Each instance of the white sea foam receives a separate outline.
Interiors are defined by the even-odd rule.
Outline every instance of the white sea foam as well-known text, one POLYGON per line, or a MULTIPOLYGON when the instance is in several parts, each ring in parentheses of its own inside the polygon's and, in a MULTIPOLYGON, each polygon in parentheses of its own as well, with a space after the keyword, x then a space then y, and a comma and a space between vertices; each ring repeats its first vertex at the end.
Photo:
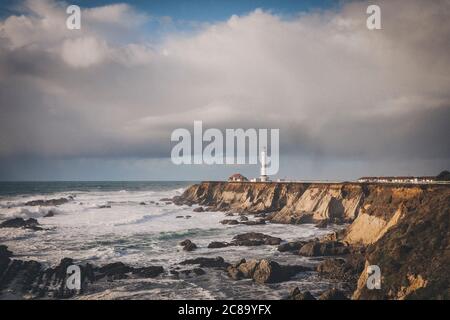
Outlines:
MULTIPOLYGON (((98 265, 119 261, 136 266, 161 265, 167 268, 185 259, 203 256, 222 256, 228 261, 233 262, 245 258, 260 258, 271 257, 281 263, 309 263, 309 259, 278 252, 274 246, 246 247, 229 247, 217 249, 207 249, 207 245, 213 241, 230 241, 234 235, 252 231, 260 232, 288 240, 312 238, 331 231, 316 228, 312 225, 291 225, 271 224, 256 226, 239 225, 235 226, 223 225, 218 222, 224 219, 224 214, 217 212, 194 213, 192 207, 161 203, 160 198, 169 198, 182 193, 182 189, 168 191, 104 191, 98 190, 89 192, 81 191, 56 193, 48 195, 16 196, 0 200, 0 219, 8 219, 13 217, 36 218, 45 230, 37 231, 4 228, 0 230, 0 240, 23 259, 33 259, 51 265, 57 264, 63 257, 71 257, 79 261, 91 261, 98 265), (56 207, 24 206, 24 202, 40 199, 53 199, 72 196, 73 200, 56 207), (195 242, 199 248, 193 252, 184 252, 177 243, 187 238, 195 242), (50 209, 56 214, 51 217, 44 217, 50 209), (112 207, 99 208, 105 204, 112 207)), ((177 282, 181 289, 176 295, 165 285, 135 288, 129 283, 124 284, 130 295, 150 297, 171 298, 189 297, 186 292, 190 292, 192 297, 227 298, 233 292, 227 279, 222 279, 223 273, 218 273, 215 280, 209 275, 207 283, 196 283, 189 281, 181 285, 177 282)), ((124 291, 111 288, 104 292, 86 298, 122 298, 124 291)), ((266 288, 258 288, 266 296, 279 298, 286 290, 282 288, 275 292, 266 288)), ((243 298, 250 297, 254 292, 241 287, 243 298)))

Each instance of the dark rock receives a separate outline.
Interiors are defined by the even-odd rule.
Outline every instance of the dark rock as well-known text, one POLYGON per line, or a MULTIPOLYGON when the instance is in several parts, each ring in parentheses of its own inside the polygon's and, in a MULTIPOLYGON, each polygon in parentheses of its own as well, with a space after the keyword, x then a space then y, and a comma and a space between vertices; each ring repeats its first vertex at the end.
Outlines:
POLYGON ((180 263, 182 265, 190 265, 197 264, 202 268, 220 268, 224 269, 228 267, 230 264, 224 261, 225 260, 221 257, 211 258, 202 257, 198 257, 200 258, 190 259, 186 260, 180 263))
POLYGON ((185 216, 186 219, 189 219, 193 216, 188 215, 185 216))
POLYGON ((341 291, 335 288, 331 289, 330 289, 321 294, 321 295, 319 298, 319 300, 349 300, 345 294, 341 291))
POLYGON ((159 266, 148 266, 150 267, 135 268, 132 273, 141 277, 146 278, 152 278, 156 277, 164 272, 164 271, 163 267, 159 266))
POLYGON ((261 213, 255 214, 255 218, 266 218, 268 214, 263 212, 261 213))
POLYGON ((293 276, 298 273, 311 270, 310 268, 302 266, 280 265, 276 262, 265 259, 260 260, 262 261, 250 260, 249 261, 243 260, 238 264, 227 267, 227 272, 230 277, 236 280, 244 278, 250 278, 259 283, 275 283, 289 280, 293 276))
POLYGON ((298 250, 307 242, 303 241, 292 241, 294 242, 290 242, 284 243, 278 246, 278 251, 283 252, 298 252, 298 250))
POLYGON ((145 206, 147 204, 144 202, 140 202, 140 206, 141 205, 145 206))
POLYGON ((239 220, 242 222, 248 221, 249 220, 248 217, 244 216, 240 216, 239 220))
POLYGON ((197 249, 197 247, 191 240, 187 239, 179 243, 183 248, 184 251, 192 251, 196 249, 197 249))
POLYGON ((193 212, 204 212, 204 208, 200 206, 201 207, 198 207, 194 209, 193 208, 193 212))
POLYGON ((30 201, 25 203, 25 206, 56 206, 64 204, 70 201, 66 198, 58 198, 60 199, 41 200, 36 200, 30 201))
POLYGON ((10 258, 13 254, 12 252, 8 250, 7 246, 3 245, 0 245, 0 260, 5 259, 6 259, 10 258))
POLYGON ((265 220, 259 219, 258 220, 246 221, 241 222, 241 224, 248 225, 248 226, 259 225, 264 225, 266 224, 265 220))
POLYGON ((275 283, 284 281, 288 280, 293 276, 298 273, 310 270, 310 269, 303 266, 297 266, 287 265, 283 266, 274 261, 264 259, 260 261, 254 273, 253 278, 257 283, 275 283))
POLYGON ((192 271, 198 276, 206 274, 206 273, 203 269, 199 268, 194 268, 192 271))
POLYGON ((0 245, 0 288, 1 292, 8 292, 15 296, 28 299, 46 299, 50 298, 61 299, 67 299, 79 294, 85 293, 91 284, 104 278, 108 281, 112 281, 118 279, 126 278, 132 275, 139 278, 155 277, 163 272, 163 267, 154 266, 141 268, 133 268, 120 262, 113 263, 105 265, 99 268, 90 264, 78 265, 81 270, 81 289, 68 289, 66 283, 68 277, 67 270, 69 266, 74 265, 74 260, 69 258, 63 258, 57 266, 45 269, 41 263, 34 261, 23 261, 9 258, 13 255, 6 247, 0 245))
POLYGON ((176 216, 177 219, 184 218, 184 216, 176 216))
POLYGON ((130 267, 121 262, 114 262, 116 263, 112 263, 105 265, 98 269, 99 271, 100 272, 108 276, 121 276, 134 270, 130 267))
POLYGON ((197 249, 197 248, 196 244, 192 243, 188 243, 190 244, 186 244, 183 248, 184 251, 192 251, 196 249, 197 249))
POLYGON ((228 225, 236 225, 240 223, 236 220, 231 219, 228 219, 220 221, 221 224, 228 225))
POLYGON ((290 292, 289 300, 303 300, 307 301, 316 300, 312 294, 308 291, 302 292, 301 293, 298 287, 297 287, 293 289, 291 293, 290 292))
POLYGON ((328 221, 326 220, 322 220, 319 222, 315 225, 317 228, 327 228, 328 224, 328 221))
POLYGON ((249 233, 241 234, 234 237, 231 243, 234 245, 241 246, 248 246, 269 245, 278 245, 280 244, 282 240, 280 238, 274 237, 260 233, 251 232, 249 233))
POLYGON ((45 218, 47 217, 51 217, 55 216, 56 212, 53 210, 49 210, 46 215, 42 216, 45 218))
POLYGON ((313 241, 305 244, 299 251, 299 255, 312 257, 315 256, 327 256, 342 255, 350 253, 349 247, 341 242, 335 241, 329 241, 323 242, 317 241, 313 241))
POLYGON ((0 228, 21 228, 34 230, 36 231, 43 230, 39 225, 38 221, 36 219, 30 218, 27 220, 22 219, 24 218, 15 218, 4 221, 0 224, 0 228))
POLYGON ((111 208, 111 205, 101 205, 97 208, 102 209, 111 208))
POLYGON ((208 246, 208 248, 221 248, 229 246, 229 244, 225 242, 221 242, 215 241, 213 242, 211 242, 208 246))
POLYGON ((353 291, 359 276, 364 270, 365 260, 363 254, 352 254, 345 259, 341 258, 330 258, 325 260, 318 265, 316 269, 320 276, 325 277, 331 279, 335 279, 347 282, 352 288, 353 291))
POLYGON ((178 244, 181 246, 184 246, 188 244, 192 243, 192 241, 188 239, 186 239, 182 241, 178 244))

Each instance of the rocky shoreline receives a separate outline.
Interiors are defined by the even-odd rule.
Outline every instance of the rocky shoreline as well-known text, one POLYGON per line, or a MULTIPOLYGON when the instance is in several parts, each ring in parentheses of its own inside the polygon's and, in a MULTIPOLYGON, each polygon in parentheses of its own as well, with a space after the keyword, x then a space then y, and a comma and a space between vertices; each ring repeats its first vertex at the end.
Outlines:
MULTIPOLYGON (((257 284, 281 283, 304 273, 315 273, 319 278, 344 284, 338 288, 334 287, 315 295, 294 286, 286 299, 296 300, 391 299, 450 299, 448 267, 450 260, 449 234, 450 208, 450 188, 446 186, 434 186, 355 184, 244 183, 204 182, 190 187, 180 196, 159 201, 168 205, 190 206, 196 214, 207 214, 212 211, 222 211, 227 218, 221 224, 255 226, 278 223, 300 224, 305 223, 315 223, 317 228, 324 228, 329 223, 345 224, 345 228, 315 240, 289 241, 259 232, 248 232, 237 235, 226 241, 213 241, 203 248, 211 250, 229 247, 250 247, 259 246, 276 247, 278 252, 298 257, 298 263, 290 264, 279 263, 272 257, 257 259, 241 257, 235 261, 226 261, 221 257, 193 257, 166 267, 156 265, 137 267, 118 262, 98 266, 88 263, 79 264, 81 271, 81 289, 72 291, 66 287, 67 267, 77 262, 70 258, 63 258, 58 265, 49 268, 38 262, 17 259, 7 247, 0 245, 0 299, 72 299, 103 291, 121 281, 152 279, 181 279, 195 277, 208 277, 211 270, 216 270, 232 281, 250 280, 257 284), (368 275, 367 270, 369 265, 378 265, 381 270, 381 289, 369 290, 366 285, 368 275), (313 264, 305 265, 301 257, 312 259, 313 264)), ((37 232, 44 231, 36 219, 15 218, 1 222, 0 228, 22 228, 37 232)), ((57 199, 53 200, 37 200, 28 204, 42 206, 63 204, 74 199, 57 199)), ((199 249, 198 245, 189 239, 185 239, 178 244, 188 254, 199 249)))
MULTIPOLYGON (((182 196, 173 198, 175 204, 200 205, 206 207, 205 211, 221 211, 230 213, 262 215, 265 222, 297 224, 306 223, 317 223, 319 227, 329 223, 349 223, 348 227, 341 231, 307 243, 286 243, 279 246, 279 251, 289 251, 302 256, 315 257, 329 257, 317 266, 317 271, 321 276, 344 281, 348 284, 348 295, 353 299, 450 299, 450 278, 447 271, 450 264, 449 224, 450 220, 450 185, 424 185, 357 183, 323 184, 295 183, 278 183, 202 182, 187 189, 182 196), (377 265, 381 270, 381 289, 369 290, 366 285, 369 265, 377 265)), ((290 296, 294 299, 310 298, 309 294, 294 290, 290 296)))

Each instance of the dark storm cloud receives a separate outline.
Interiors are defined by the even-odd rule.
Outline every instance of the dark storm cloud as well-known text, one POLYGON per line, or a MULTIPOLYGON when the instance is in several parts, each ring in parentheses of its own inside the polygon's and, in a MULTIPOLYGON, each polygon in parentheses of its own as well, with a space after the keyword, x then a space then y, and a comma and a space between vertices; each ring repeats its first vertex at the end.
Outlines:
POLYGON ((305 14, 289 19, 258 10, 242 17, 234 16, 227 21, 206 26, 189 35, 171 33, 156 42, 138 41, 147 38, 142 24, 150 18, 124 4, 95 8, 82 13, 84 28, 80 31, 65 30, 65 13, 63 3, 48 0, 24 2, 24 15, 9 17, 0 22, 0 157, 4 163, 13 163, 17 159, 49 158, 58 159, 93 158, 164 158, 170 155, 170 133, 179 126, 191 129, 194 120, 203 120, 205 127, 230 128, 279 128, 282 154, 323 159, 401 159, 450 159, 448 121, 450 113, 450 1, 379 1, 382 11, 382 30, 370 31, 365 27, 367 3, 359 1, 346 4, 340 10, 305 14))

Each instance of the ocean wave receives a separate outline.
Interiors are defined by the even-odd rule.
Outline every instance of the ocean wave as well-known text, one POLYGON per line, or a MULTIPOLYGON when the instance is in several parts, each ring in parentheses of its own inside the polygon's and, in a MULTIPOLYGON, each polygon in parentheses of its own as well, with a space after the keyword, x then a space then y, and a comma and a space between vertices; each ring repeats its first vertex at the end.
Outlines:
POLYGON ((216 234, 222 230, 218 228, 205 229, 195 228, 191 229, 189 229, 180 231, 176 231, 160 232, 158 236, 157 237, 158 240, 171 240, 178 239, 196 236, 194 237, 204 236, 208 236, 216 234))
POLYGON ((47 215, 51 212, 55 215, 61 214, 64 212, 58 208, 52 207, 32 207, 28 208, 18 207, 13 207, 2 211, 2 218, 4 219, 21 218, 25 219, 32 218, 41 218, 47 215))

